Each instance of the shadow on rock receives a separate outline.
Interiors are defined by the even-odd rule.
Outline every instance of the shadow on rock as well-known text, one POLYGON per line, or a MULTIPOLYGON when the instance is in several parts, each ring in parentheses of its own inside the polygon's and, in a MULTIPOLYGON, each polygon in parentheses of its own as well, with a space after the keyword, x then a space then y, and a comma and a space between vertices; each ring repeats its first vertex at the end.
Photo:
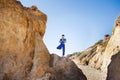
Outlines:
POLYGON ((74 62, 69 59, 64 57, 60 57, 54 54, 51 55, 51 60, 50 65, 54 71, 55 79, 56 80, 87 80, 87 79, 80 69, 78 68, 74 62))

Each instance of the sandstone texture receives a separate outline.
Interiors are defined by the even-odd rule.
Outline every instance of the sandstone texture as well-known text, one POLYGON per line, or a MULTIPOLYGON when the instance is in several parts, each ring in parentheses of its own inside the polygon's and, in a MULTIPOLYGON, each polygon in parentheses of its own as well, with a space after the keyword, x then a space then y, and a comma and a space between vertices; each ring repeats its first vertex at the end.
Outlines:
POLYGON ((47 18, 46 15, 41 12, 34 6, 30 8, 26 8, 21 5, 20 2, 19 2, 15 0, 0 0, 0 72, 3 76, 4 77, 8 78, 11 80, 23 80, 27 77, 38 78, 44 76, 44 74, 48 71, 49 67, 50 56, 48 51, 42 40, 46 27, 45 28, 47 18))
POLYGON ((79 61, 79 63, 85 65, 89 65, 94 68, 98 69, 102 69, 101 68, 103 61, 103 55, 106 48, 108 42, 110 38, 110 35, 105 35, 105 39, 103 40, 101 40, 96 43, 95 44, 84 51, 76 53, 76 54, 71 56, 70 59, 72 59, 74 61, 79 61))
POLYGON ((106 72, 107 71, 107 67, 109 64, 111 60, 111 58, 112 56, 120 51, 120 16, 116 19, 114 28, 112 34, 112 35, 109 41, 107 46, 106 47, 103 57, 103 64, 101 68, 102 70, 106 72))
POLYGON ((118 52, 118 53, 112 56, 111 61, 111 62, 108 67, 107 79, 105 80, 120 80, 120 52, 118 52))
POLYGON ((39 10, 38 9, 36 6, 33 6, 29 8, 22 6, 22 5, 19 1, 13 0, 0 0, 0 80, 87 80, 85 76, 83 74, 81 70, 79 70, 73 62, 66 58, 62 59, 59 57, 55 57, 50 55, 48 50, 45 45, 43 41, 44 33, 45 35, 46 26, 47 16, 39 10))

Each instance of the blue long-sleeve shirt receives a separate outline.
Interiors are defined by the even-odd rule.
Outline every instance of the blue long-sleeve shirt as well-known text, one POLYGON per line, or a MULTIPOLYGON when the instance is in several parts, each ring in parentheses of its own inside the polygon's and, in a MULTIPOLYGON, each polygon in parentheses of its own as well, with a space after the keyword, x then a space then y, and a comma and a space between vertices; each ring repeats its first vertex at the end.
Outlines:
POLYGON ((61 44, 63 44, 67 41, 66 40, 65 38, 61 38, 60 41, 61 44))

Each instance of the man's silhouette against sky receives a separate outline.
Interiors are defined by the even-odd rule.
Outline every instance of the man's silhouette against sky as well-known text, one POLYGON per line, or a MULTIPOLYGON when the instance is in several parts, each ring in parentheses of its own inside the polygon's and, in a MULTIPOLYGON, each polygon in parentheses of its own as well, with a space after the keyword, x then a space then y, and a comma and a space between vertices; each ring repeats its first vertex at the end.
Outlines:
POLYGON ((57 49, 61 50, 61 48, 63 52, 62 53, 63 57, 65 54, 65 47, 66 39, 64 37, 66 36, 63 34, 61 39, 59 40, 60 44, 57 48, 57 49))

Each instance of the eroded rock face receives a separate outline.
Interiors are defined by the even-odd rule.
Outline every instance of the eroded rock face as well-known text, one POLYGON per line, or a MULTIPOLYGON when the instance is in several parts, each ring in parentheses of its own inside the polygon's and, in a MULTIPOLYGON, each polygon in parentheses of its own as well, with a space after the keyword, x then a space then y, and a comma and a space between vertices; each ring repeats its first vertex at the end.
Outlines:
MULTIPOLYGON (((46 47, 43 41, 43 37, 45 32, 46 26, 47 17, 45 14, 38 10, 36 6, 33 6, 30 8, 23 7, 19 1, 13 0, 0 0, 0 80, 59 80, 54 77, 59 75, 53 73, 57 71, 54 71, 53 67, 49 66, 54 64, 50 64, 52 58, 50 56, 49 52, 46 47)), ((79 76, 83 76, 84 75, 79 75, 79 76)), ((73 76, 76 75, 75 73, 73 76)), ((66 68, 68 67, 67 65, 66 68)), ((65 79, 60 79, 63 80, 65 79)), ((61 62, 60 64, 62 64, 61 62)), ((80 73, 82 74, 82 72, 80 73)), ((72 80, 72 78, 70 79, 72 80)), ((85 78, 84 80, 86 80, 85 78)))
POLYGON ((112 56, 111 61, 111 62, 108 67, 107 79, 105 80, 120 80, 120 52, 116 53, 118 54, 112 56))
POLYGON ((87 80, 87 79, 83 74, 81 70, 79 69, 78 68, 75 64, 74 62, 67 58, 62 57, 64 58, 62 58, 54 54, 52 54, 51 57, 51 65, 52 63, 51 67, 53 67, 54 73, 55 75, 56 73, 55 77, 56 79, 54 80, 87 80), (77 75, 74 75, 75 74, 77 75))
POLYGON ((110 35, 107 35, 104 40, 101 40, 96 43, 92 46, 82 52, 76 54, 70 57, 70 59, 71 59, 76 62, 77 60, 77 63, 84 64, 84 65, 88 65, 95 68, 100 70, 103 62, 103 55, 107 45, 110 39, 110 35))
POLYGON ((111 61, 111 57, 120 51, 120 16, 116 19, 114 28, 112 34, 112 35, 109 41, 107 46, 106 47, 105 51, 103 55, 103 59, 102 68, 101 66, 102 71, 108 72, 107 71, 107 67, 111 61))
POLYGON ((120 35, 119 37, 120 33, 120 17, 119 15, 115 22, 114 28, 112 32, 112 35, 110 36, 106 35, 106 38, 103 40, 98 41, 97 43, 84 51, 79 53, 72 56, 71 59, 78 61, 80 62, 78 63, 89 65, 97 69, 99 69, 106 73, 107 73, 107 68, 109 64, 111 61, 111 57, 120 51, 120 35))
POLYGON ((45 28, 47 18, 46 15, 41 12, 33 7, 31 8, 26 8, 21 5, 20 2, 19 2, 15 0, 0 0, 0 73, 3 74, 1 73, 6 74, 2 77, 9 77, 10 80, 25 80, 25 78, 30 76, 33 78, 38 78, 44 75, 48 69, 49 65, 50 58, 49 53, 46 47, 42 41, 43 36, 45 31, 46 26, 45 28))

